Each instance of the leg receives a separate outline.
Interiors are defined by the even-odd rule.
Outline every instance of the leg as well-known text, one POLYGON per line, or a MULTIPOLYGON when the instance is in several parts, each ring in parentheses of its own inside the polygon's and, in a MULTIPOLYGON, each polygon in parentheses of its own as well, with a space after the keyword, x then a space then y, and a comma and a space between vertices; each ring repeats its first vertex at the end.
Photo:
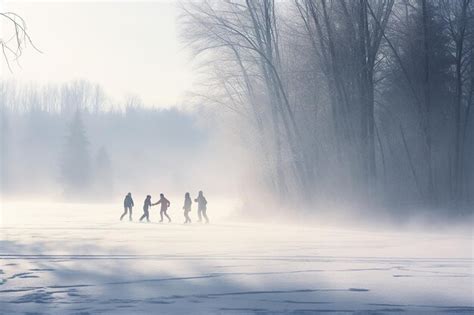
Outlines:
POLYGON ((145 213, 141 216, 139 221, 141 222, 146 216, 146 212, 143 212, 145 213))
POLYGON ((127 213, 127 209, 128 208, 124 207, 124 211, 120 218, 121 222, 123 218, 127 213))
POLYGON ((208 222, 209 224, 209 220, 206 213, 207 211, 207 209, 203 209, 202 213, 204 218, 205 218, 207 224, 208 222))
POLYGON ((167 211, 164 211, 165 216, 168 218, 170 224, 171 221, 171 218, 168 216, 167 211))
POLYGON ((202 220, 202 216, 201 215, 202 211, 200 208, 198 211, 198 222, 201 222, 202 220))
POLYGON ((132 207, 129 207, 129 221, 132 221, 132 207))
POLYGON ((161 209, 160 214, 160 221, 158 222, 163 222, 163 212, 161 209))

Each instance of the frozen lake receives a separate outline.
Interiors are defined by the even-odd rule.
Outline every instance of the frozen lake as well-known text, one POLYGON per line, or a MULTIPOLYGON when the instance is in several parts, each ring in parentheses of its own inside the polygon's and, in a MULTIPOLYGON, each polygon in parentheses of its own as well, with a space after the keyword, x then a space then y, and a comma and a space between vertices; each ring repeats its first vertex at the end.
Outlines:
MULTIPOLYGON (((235 223, 222 217, 207 225, 182 225, 182 211, 174 210, 170 212, 176 223, 168 224, 128 222, 119 222, 120 207, 101 205, 23 205, 3 203, 0 250, 0 313, 5 314, 144 314, 148 313, 163 314, 308 314, 320 312, 373 314, 474 313, 472 233, 446 233, 371 232, 331 228, 235 223)), ((157 222, 157 209, 153 207, 151 219, 157 222)), ((141 214, 141 208, 136 206, 135 221, 141 214)), ((212 221, 213 215, 211 208, 209 214, 212 221)), ((195 220, 195 209, 191 214, 195 220)))

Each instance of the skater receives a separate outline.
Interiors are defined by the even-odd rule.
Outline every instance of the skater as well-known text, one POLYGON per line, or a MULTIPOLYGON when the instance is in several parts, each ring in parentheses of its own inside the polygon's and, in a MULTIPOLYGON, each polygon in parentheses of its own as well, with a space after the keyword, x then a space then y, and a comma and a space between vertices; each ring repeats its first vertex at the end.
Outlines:
POLYGON ((149 207, 153 206, 152 205, 151 200, 151 196, 149 195, 147 195, 145 200, 144 202, 143 209, 144 213, 140 219, 140 223, 145 217, 148 223, 149 221, 150 223, 149 216, 149 207))
POLYGON ((134 204, 131 193, 129 192, 126 196, 124 200, 124 212, 121 216, 120 218, 121 222, 123 218, 127 213, 128 211, 129 215, 129 221, 132 221, 132 209, 134 205, 134 204))
POLYGON ((184 211, 185 220, 184 224, 191 223, 191 220, 189 216, 189 212, 191 211, 192 200, 191 200, 189 192, 186 192, 185 197, 183 209, 184 211))
POLYGON ((168 216, 167 211, 167 210, 170 205, 170 201, 169 200, 165 198, 163 193, 161 193, 160 196, 160 200, 154 204, 152 204, 153 206, 156 205, 161 204, 160 215, 161 220, 158 222, 163 222, 163 215, 165 215, 168 219, 170 224, 171 222, 171 218, 168 216))
POLYGON ((207 201, 205 197, 204 196, 202 191, 199 191, 198 196, 194 201, 198 203, 198 215, 199 219, 198 222, 201 222, 203 216, 206 221, 206 224, 209 223, 209 220, 206 213, 207 209, 207 201))

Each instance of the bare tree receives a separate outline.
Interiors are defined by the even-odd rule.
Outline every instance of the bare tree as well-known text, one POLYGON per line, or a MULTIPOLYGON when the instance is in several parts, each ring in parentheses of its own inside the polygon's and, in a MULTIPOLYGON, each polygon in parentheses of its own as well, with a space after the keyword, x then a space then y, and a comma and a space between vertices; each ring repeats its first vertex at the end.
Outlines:
MULTIPOLYGON (((275 192, 289 194, 293 200, 302 197, 308 202, 322 198, 369 202, 393 200, 421 201, 427 205, 438 205, 448 201, 450 188, 456 181, 465 182, 460 175, 473 170, 472 166, 464 162, 471 153, 466 148, 470 134, 467 130, 472 100, 472 45, 471 0, 465 0, 454 3, 450 1, 382 0, 298 0, 283 2, 266 0, 250 1, 213 1, 183 2, 184 39, 194 49, 202 66, 204 87, 199 93, 203 102, 215 104, 240 122, 237 132, 248 131, 247 145, 256 139, 257 146, 249 146, 258 162, 268 166, 275 192)), ((467 190, 459 185, 455 190, 467 190)))
POLYGON ((10 71, 12 71, 11 64, 13 62, 17 62, 27 47, 30 46, 37 51, 41 52, 33 43, 32 39, 27 31, 27 26, 25 21, 22 17, 17 14, 13 12, 0 12, 0 17, 7 21, 7 25, 11 26, 11 34, 7 34, 6 38, 0 38, 0 47, 5 61, 10 71))
POLYGON ((448 33, 453 43, 453 55, 455 67, 455 101, 454 105, 455 119, 454 149, 453 194, 453 198, 458 201, 462 198, 463 186, 464 181, 463 178, 464 173, 465 131, 467 124, 470 104, 469 95, 469 68, 472 61, 472 47, 469 47, 469 43, 468 38, 471 36, 469 27, 469 23, 473 23, 469 10, 471 0, 467 0, 457 1, 453 3, 444 0, 439 3, 442 10, 442 15, 448 27, 448 33))

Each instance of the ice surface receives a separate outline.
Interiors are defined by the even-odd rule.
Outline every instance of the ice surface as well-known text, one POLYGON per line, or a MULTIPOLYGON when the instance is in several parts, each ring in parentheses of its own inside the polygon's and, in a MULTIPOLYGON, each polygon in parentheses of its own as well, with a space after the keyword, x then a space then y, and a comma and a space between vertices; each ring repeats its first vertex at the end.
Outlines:
MULTIPOLYGON (((474 313, 473 286, 472 235, 459 233, 368 232, 333 228, 236 223, 223 217, 209 225, 182 225, 182 211, 172 210, 173 224, 157 224, 157 208, 151 211, 153 223, 118 222, 122 208, 108 205, 36 205, 3 203, 0 249, 0 313, 7 314, 167 314, 171 313, 186 314, 309 314, 318 312, 376 314, 391 314, 474 313)), ((141 215, 141 208, 136 206, 134 217, 141 215)), ((208 213, 213 220, 212 207, 208 213)), ((195 209, 190 213, 195 220, 195 209)))

